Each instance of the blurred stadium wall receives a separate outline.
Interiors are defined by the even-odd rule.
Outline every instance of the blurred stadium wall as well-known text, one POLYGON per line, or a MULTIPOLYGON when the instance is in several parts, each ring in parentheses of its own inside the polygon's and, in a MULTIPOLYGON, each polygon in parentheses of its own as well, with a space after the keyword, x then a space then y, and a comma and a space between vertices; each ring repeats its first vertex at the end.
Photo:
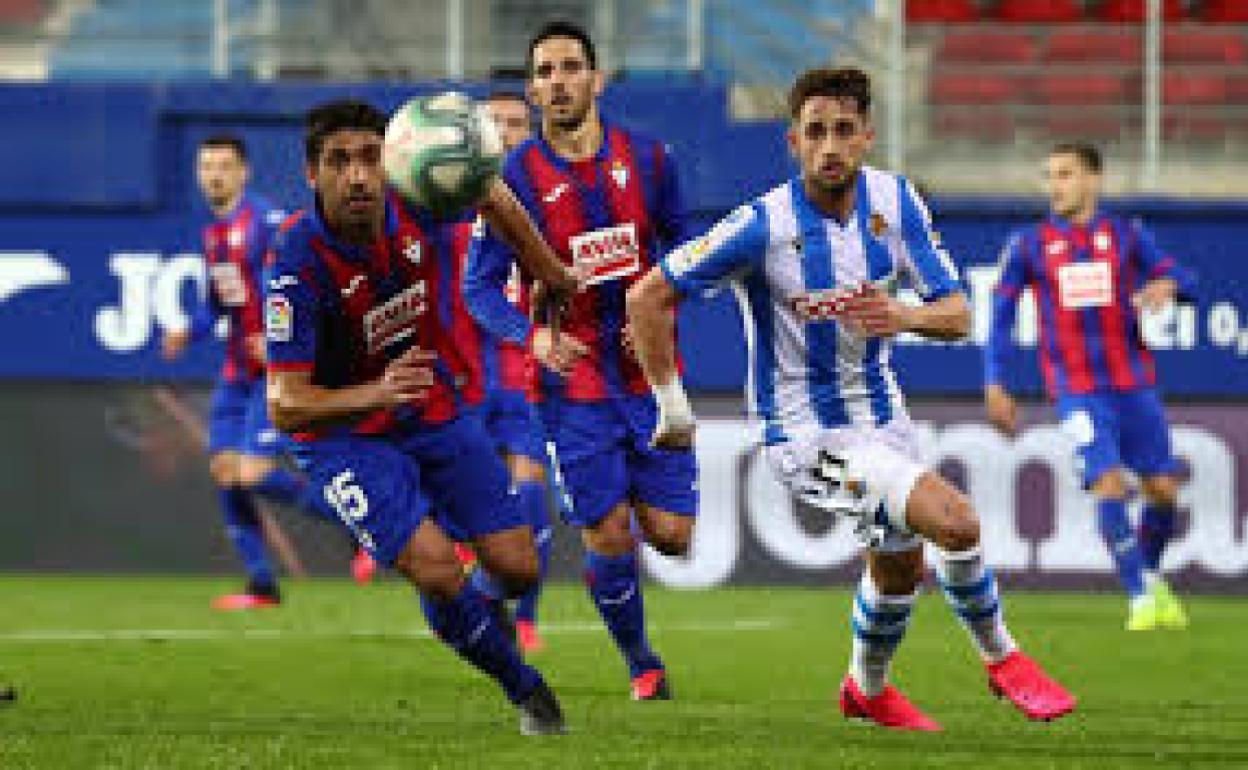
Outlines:
MULTIPOLYGON (((932 435, 933 458, 966 487, 984 517, 991 558, 1017 579, 1049 584, 1112 585, 1087 500, 1077 490, 1070 454, 1046 409, 1032 405, 1032 425, 1012 443, 990 432, 978 407, 979 357, 996 254, 1009 230, 1041 214, 1036 165, 1054 140, 1091 139, 1107 151, 1112 207, 1144 217, 1163 246, 1201 273, 1200 302, 1149 320, 1146 333, 1158 357, 1179 451, 1189 466, 1184 532, 1166 557, 1188 585, 1241 591, 1248 572, 1248 112, 1248 1, 964 0, 753 2, 742 0, 305 0, 0 0, 0 183, 0 493, 0 570, 231 571, 197 441, 154 388, 200 411, 219 350, 201 349, 175 367, 161 363, 155 345, 162 327, 176 321, 204 279, 197 234, 206 214, 194 188, 191 161, 197 140, 220 129, 241 133, 251 146, 256 187, 292 209, 305 204, 299 137, 301 112, 321 99, 350 94, 391 108, 412 95, 456 85, 477 94, 502 81, 516 86, 529 34, 548 17, 572 18, 594 30, 613 80, 605 99, 607 113, 668 139, 680 159, 689 204, 699 227, 789 175, 780 117, 786 83, 802 68, 824 62, 862 62, 878 77, 878 164, 902 169, 929 191, 941 234, 964 272, 976 311, 975 338, 957 346, 904 341, 895 359, 915 413, 932 435)), ((647 554, 650 573, 670 584, 700 587, 729 581, 817 582, 848 577, 854 547, 846 527, 790 504, 765 472, 739 418, 744 355, 729 298, 687 308, 681 326, 691 383, 708 420, 701 433, 703 511, 695 557, 679 562, 647 554)), ((344 556, 324 529, 290 516, 282 518, 315 571, 340 571, 344 556)), ((1034 314, 1022 312, 1018 388, 1037 396, 1034 314)), ((566 557, 578 548, 565 531, 559 544, 566 557)))

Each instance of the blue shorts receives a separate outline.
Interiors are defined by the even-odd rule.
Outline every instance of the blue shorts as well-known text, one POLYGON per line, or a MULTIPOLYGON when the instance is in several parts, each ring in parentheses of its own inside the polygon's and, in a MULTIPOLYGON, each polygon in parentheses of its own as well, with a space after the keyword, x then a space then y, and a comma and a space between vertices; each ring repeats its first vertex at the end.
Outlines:
POLYGON ((234 382, 220 381, 214 390, 211 400, 209 419, 209 455, 230 451, 252 456, 273 457, 288 449, 284 436, 272 426, 268 416, 265 391, 266 385, 264 378, 234 382))
POLYGON ((495 444, 497 451, 502 454, 522 456, 543 464, 547 455, 545 448, 545 433, 535 406, 527 400, 523 392, 498 390, 489 393, 478 411, 487 432, 495 444))
POLYGON ((555 398, 541 405, 543 421, 556 446, 560 479, 570 505, 565 506, 565 516, 569 524, 580 527, 594 526, 622 501, 633 501, 672 513, 689 516, 696 515, 698 501, 696 460, 693 452, 656 449, 649 444, 657 419, 657 405, 652 397, 644 395, 616 398, 600 402, 579 402, 555 398))
POLYGON ((442 425, 418 427, 379 437, 342 436, 297 443, 294 450, 297 463, 361 543, 383 564, 393 565, 425 517, 436 510, 436 520, 453 539, 464 540, 529 524, 519 497, 511 493, 509 475, 478 418, 470 413, 442 425))
POLYGON ((1146 388, 1132 391, 1059 396, 1056 406, 1063 430, 1076 446, 1077 464, 1085 487, 1090 487, 1107 472, 1119 467, 1124 467, 1143 477, 1177 473, 1181 467, 1172 452, 1168 425, 1157 390, 1146 388))

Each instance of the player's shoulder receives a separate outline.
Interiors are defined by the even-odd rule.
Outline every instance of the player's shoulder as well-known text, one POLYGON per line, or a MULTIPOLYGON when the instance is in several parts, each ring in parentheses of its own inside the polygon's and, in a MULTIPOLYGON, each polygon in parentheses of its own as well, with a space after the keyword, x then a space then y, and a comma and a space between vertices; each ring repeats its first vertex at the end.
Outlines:
POLYGON ((501 165, 502 175, 507 179, 524 172, 527 157, 534 152, 541 152, 540 139, 536 134, 526 139, 511 149, 504 157, 501 165))
POLYGON ((1028 223, 1014 228, 1008 232, 1002 250, 1002 257, 1022 256, 1034 249, 1044 236, 1044 221, 1037 221, 1028 223))
POLYGON ((300 263, 307 259, 315 228, 312 215, 308 211, 300 209, 286 216, 278 225, 274 236, 273 249, 276 259, 289 263, 300 263))

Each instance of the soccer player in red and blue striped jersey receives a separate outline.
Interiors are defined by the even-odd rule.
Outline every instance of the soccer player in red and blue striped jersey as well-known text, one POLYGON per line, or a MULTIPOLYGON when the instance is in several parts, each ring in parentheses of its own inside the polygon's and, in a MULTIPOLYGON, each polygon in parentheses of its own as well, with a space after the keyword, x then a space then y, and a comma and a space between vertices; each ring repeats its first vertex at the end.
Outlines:
POLYGON ((1175 528, 1178 469, 1156 383, 1154 359, 1143 343, 1137 312, 1156 312, 1172 301, 1190 299, 1195 283, 1193 275, 1161 251, 1141 224, 1106 212, 1099 205, 1102 168, 1101 154, 1089 144, 1058 145, 1046 160, 1046 180, 1051 212, 1046 220, 1015 233, 1004 251, 985 356, 986 405, 991 422, 1009 435, 1017 430, 1017 406, 1007 390, 1007 358, 1019 295, 1031 287, 1039 310, 1041 369, 1064 429, 1075 445, 1084 483, 1097 499, 1099 527, 1131 603, 1127 628, 1137 630, 1187 625, 1183 609, 1160 575, 1161 555, 1175 528), (1128 518, 1126 469, 1139 476, 1145 501, 1139 529, 1133 532, 1128 518))
MULTIPOLYGON (((433 631, 467 661, 496 681, 522 713, 521 729, 526 735, 564 732, 559 705, 537 670, 523 663, 492 611, 493 604, 466 579, 454 554, 453 540, 469 540, 494 581, 509 594, 520 594, 535 582, 539 569, 532 531, 506 470, 471 403, 481 401, 482 381, 454 326, 468 315, 454 306, 463 299, 456 283, 456 240, 467 241, 466 222, 441 222, 387 192, 380 160, 386 117, 366 103, 341 101, 320 106, 309 113, 306 140, 307 176, 315 192, 314 204, 288 221, 274 246, 268 271, 265 325, 269 360, 267 397, 274 423, 294 439, 296 458, 342 519, 381 563, 394 566, 420 591, 424 612, 433 631)), ((523 259, 563 290, 576 286, 505 185, 495 179, 479 206, 482 217, 507 234, 523 259)))
POLYGON ((166 332, 162 349, 167 359, 178 358, 189 343, 209 338, 219 319, 228 319, 226 351, 211 405, 209 432, 210 472, 218 488, 228 535, 244 563, 248 579, 245 591, 216 598, 214 607, 229 610, 271 606, 279 602, 276 574, 268 557, 254 494, 322 518, 330 518, 302 478, 276 462, 285 445, 268 419, 264 400, 263 259, 284 214, 261 196, 247 189, 249 169, 245 144, 235 135, 221 134, 206 138, 197 149, 196 173, 199 186, 215 218, 202 231, 209 286, 187 327, 166 332))
POLYGON ((568 522, 580 528, 586 549, 585 573, 590 594, 628 666, 633 698, 643 700, 670 697, 665 667, 648 643, 632 523, 635 519, 646 540, 663 553, 678 555, 688 551, 697 507, 696 468, 692 450, 655 448, 650 440, 657 421, 657 405, 636 360, 625 344, 625 292, 670 248, 684 239, 685 219, 671 153, 663 143, 601 118, 596 99, 604 84, 591 39, 577 26, 557 21, 539 30, 528 50, 528 97, 541 113, 541 134, 512 151, 505 162, 504 177, 563 260, 574 267, 590 288, 574 297, 562 318, 562 335, 556 340, 549 322, 534 323, 504 297, 513 262, 509 247, 488 231, 474 244, 464 290, 473 311, 484 326, 501 339, 528 347, 543 365, 560 376, 546 376, 541 411, 548 436, 553 440, 570 505, 568 522))

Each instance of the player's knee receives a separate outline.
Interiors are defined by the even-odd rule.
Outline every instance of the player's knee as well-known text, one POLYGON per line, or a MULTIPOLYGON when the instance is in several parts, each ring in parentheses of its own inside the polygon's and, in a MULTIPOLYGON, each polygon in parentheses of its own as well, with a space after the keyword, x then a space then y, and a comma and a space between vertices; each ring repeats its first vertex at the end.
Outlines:
POLYGON ((662 514, 654 518, 646 528, 647 539, 651 546, 664 555, 669 556, 682 556, 688 553, 692 540, 692 532, 693 522, 692 518, 669 514, 662 514))
POLYGON ((540 563, 535 549, 530 548, 509 553, 501 558, 494 558, 486 562, 486 567, 505 592, 512 598, 520 596, 535 586, 540 579, 540 563))
POLYGON ((957 552, 972 549, 980 543, 980 527, 978 518, 966 497, 956 492, 945 504, 946 509, 934 539, 937 545, 944 550, 957 552))
POLYGON ((507 463, 512 480, 517 484, 528 483, 535 483, 544 484, 546 480, 546 469, 542 464, 522 455, 512 455, 507 458, 507 463))
POLYGON ((629 512, 626 507, 620 505, 595 525, 582 529, 582 540, 588 550, 607 556, 620 556, 631 552, 635 549, 636 543, 631 527, 629 512))

